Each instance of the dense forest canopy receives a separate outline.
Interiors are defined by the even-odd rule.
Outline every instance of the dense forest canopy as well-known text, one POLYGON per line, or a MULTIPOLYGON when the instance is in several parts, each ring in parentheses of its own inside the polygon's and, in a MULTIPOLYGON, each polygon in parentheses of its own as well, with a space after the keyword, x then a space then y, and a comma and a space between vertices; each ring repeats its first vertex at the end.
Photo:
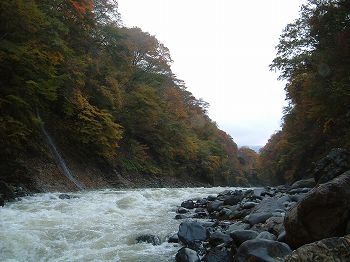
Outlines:
POLYGON ((261 151, 260 162, 263 174, 267 178, 279 183, 292 181, 306 176, 314 161, 325 155, 331 148, 338 147, 350 149, 350 109, 349 105, 350 99, 350 2, 346 0, 309 0, 301 9, 299 18, 285 28, 281 36, 277 49, 277 55, 272 64, 270 69, 280 71, 280 78, 287 81, 285 89, 289 105, 285 108, 282 126, 282 130, 273 135, 261 151))
POLYGON ((123 172, 136 172, 144 174, 189 175, 214 183, 234 183, 239 180, 244 180, 244 170, 238 159, 238 149, 230 136, 218 129, 217 125, 207 115, 207 103, 194 97, 171 71, 171 57, 168 49, 153 36, 137 28, 123 28, 116 2, 112 0, 1 0, 0 5, 0 140, 1 174, 4 179, 11 180, 21 163, 21 159, 27 155, 41 155, 45 147, 39 127, 43 125, 51 131, 58 143, 71 145, 69 149, 85 160, 111 166, 123 172))

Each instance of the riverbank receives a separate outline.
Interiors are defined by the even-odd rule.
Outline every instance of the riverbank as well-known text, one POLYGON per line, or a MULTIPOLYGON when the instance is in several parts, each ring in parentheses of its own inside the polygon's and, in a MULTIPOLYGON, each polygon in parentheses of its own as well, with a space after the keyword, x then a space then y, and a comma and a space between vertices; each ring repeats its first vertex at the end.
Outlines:
POLYGON ((350 172, 347 160, 349 153, 340 149, 334 149, 323 159, 318 162, 313 173, 314 177, 296 182, 290 186, 284 186, 238 190, 227 190, 217 194, 198 199, 189 199, 181 203, 174 218, 183 220, 179 227, 178 232, 171 241, 178 242, 183 246, 176 255, 176 262, 195 262, 204 261, 209 262, 278 261, 299 262, 350 261, 350 172))

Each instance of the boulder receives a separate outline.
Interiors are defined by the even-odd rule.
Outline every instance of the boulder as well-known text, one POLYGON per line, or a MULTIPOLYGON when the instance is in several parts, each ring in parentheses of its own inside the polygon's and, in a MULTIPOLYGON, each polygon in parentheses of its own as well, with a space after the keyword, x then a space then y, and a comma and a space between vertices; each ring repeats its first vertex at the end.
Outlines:
POLYGON ((284 231, 284 218, 282 217, 269 217, 271 218, 267 219, 264 225, 264 228, 269 232, 277 236, 283 231, 284 231))
POLYGON ((295 250, 290 255, 286 257, 286 262, 319 262, 330 261, 345 262, 350 261, 350 235, 346 235, 348 236, 337 238, 338 237, 324 239, 319 241, 302 246, 295 250))
POLYGON ((315 188, 306 195, 304 199, 292 207, 286 215, 284 222, 286 233, 286 241, 291 247, 296 248, 302 245, 314 242, 326 238, 344 236, 346 233, 346 229, 347 223, 350 219, 350 171, 348 171, 333 180, 324 184, 322 184, 315 188))
POLYGON ((266 231, 264 231, 260 233, 259 234, 256 238, 257 239, 262 239, 273 240, 273 241, 277 240, 277 237, 273 234, 270 233, 266 231))
POLYGON ((245 230, 250 228, 250 225, 246 223, 242 222, 238 221, 240 222, 236 222, 228 226, 228 229, 227 227, 226 232, 231 233, 229 232, 240 230, 245 230))
POLYGON ((236 195, 229 195, 225 197, 223 201, 224 201, 224 205, 235 205, 242 201, 243 197, 243 195, 242 194, 238 194, 236 195))
POLYGON ((260 213, 256 213, 250 214, 246 219, 245 217, 245 221, 249 223, 250 225, 254 225, 259 223, 263 223, 269 218, 273 216, 274 215, 270 212, 258 212, 260 213))
POLYGON ((195 206, 195 202, 194 204, 193 200, 187 200, 181 203, 181 207, 188 209, 193 209, 195 206))
POLYGON ((232 257, 230 253, 227 249, 215 248, 213 248, 206 254, 203 261, 206 262, 231 262, 233 261, 232 257))
POLYGON ((287 244, 269 240, 261 239, 255 239, 253 240, 249 240, 243 243, 238 249, 234 261, 237 262, 255 261, 258 262, 270 262, 281 261, 285 257, 291 253, 292 251, 287 244))
POLYGON ((200 259, 196 251, 193 250, 185 247, 182 247, 177 253, 175 257, 176 262, 200 262, 200 259))
POLYGON ((143 234, 145 235, 141 235, 136 238, 137 243, 146 242, 144 243, 149 243, 153 245, 160 245, 161 243, 160 238, 157 236, 150 234, 143 234))
POLYGON ((183 207, 179 207, 176 212, 179 214, 184 214, 189 212, 189 210, 183 207))
POLYGON ((258 204, 253 208, 252 213, 262 213, 262 212, 266 213, 271 212, 271 213, 278 209, 285 209, 285 203, 290 201, 291 199, 289 195, 283 195, 281 196, 267 197, 265 198, 258 204))
POLYGON ((249 240, 255 239, 258 235, 259 234, 255 231, 249 230, 240 230, 238 231, 234 231, 230 233, 230 235, 237 247, 239 246, 246 241, 249 240))
POLYGON ((179 241, 178 235, 176 234, 174 234, 168 238, 168 243, 178 243, 179 241))
POLYGON ((220 211, 222 207, 224 202, 219 200, 215 200, 215 201, 208 203, 207 208, 208 212, 212 213, 212 212, 216 211, 220 211))
POLYGON ((185 221, 180 224, 178 234, 179 239, 183 244, 192 246, 192 244, 199 241, 199 242, 207 240, 209 236, 209 232, 208 231, 204 226, 199 223, 195 221, 185 221))
POLYGON ((305 179, 297 181, 292 184, 291 189, 304 188, 312 188, 316 185, 315 180, 314 178, 308 178, 310 179, 305 179))
POLYGON ((318 184, 327 182, 340 175, 346 171, 350 169, 350 154, 344 149, 338 148, 334 148, 336 149, 332 149, 328 155, 317 162, 313 171, 313 175, 316 182, 318 184))
POLYGON ((232 242, 233 241, 231 237, 230 236, 219 231, 218 231, 211 233, 208 241, 210 245, 215 246, 219 246, 217 245, 224 244, 226 246, 230 245, 232 242))

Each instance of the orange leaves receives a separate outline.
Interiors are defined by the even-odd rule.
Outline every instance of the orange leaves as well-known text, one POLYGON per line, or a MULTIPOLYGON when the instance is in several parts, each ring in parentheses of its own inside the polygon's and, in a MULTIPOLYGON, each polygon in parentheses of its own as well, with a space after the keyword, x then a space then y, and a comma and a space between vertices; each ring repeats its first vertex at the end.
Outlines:
POLYGON ((85 14, 93 11, 93 9, 94 5, 92 0, 69 0, 69 1, 78 12, 81 15, 85 15, 85 14))

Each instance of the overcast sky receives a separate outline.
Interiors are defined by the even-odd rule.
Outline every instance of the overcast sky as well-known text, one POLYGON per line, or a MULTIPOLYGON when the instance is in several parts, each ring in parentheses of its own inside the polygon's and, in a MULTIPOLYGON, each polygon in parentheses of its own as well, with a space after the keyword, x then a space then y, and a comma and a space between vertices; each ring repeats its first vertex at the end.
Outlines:
POLYGON ((247 1, 237 0, 118 0, 120 13, 125 26, 130 27, 136 26, 149 33, 156 36, 159 41, 169 48, 173 61, 172 69, 179 79, 184 80, 188 89, 198 98, 202 98, 210 104, 209 115, 218 125, 221 129, 230 134, 238 145, 264 145, 272 134, 280 128, 280 121, 285 103, 284 83, 277 81, 277 74, 269 71, 269 65, 275 56, 275 48, 282 30, 287 24, 297 18, 300 5, 306 1, 300 0, 253 0, 247 1))

